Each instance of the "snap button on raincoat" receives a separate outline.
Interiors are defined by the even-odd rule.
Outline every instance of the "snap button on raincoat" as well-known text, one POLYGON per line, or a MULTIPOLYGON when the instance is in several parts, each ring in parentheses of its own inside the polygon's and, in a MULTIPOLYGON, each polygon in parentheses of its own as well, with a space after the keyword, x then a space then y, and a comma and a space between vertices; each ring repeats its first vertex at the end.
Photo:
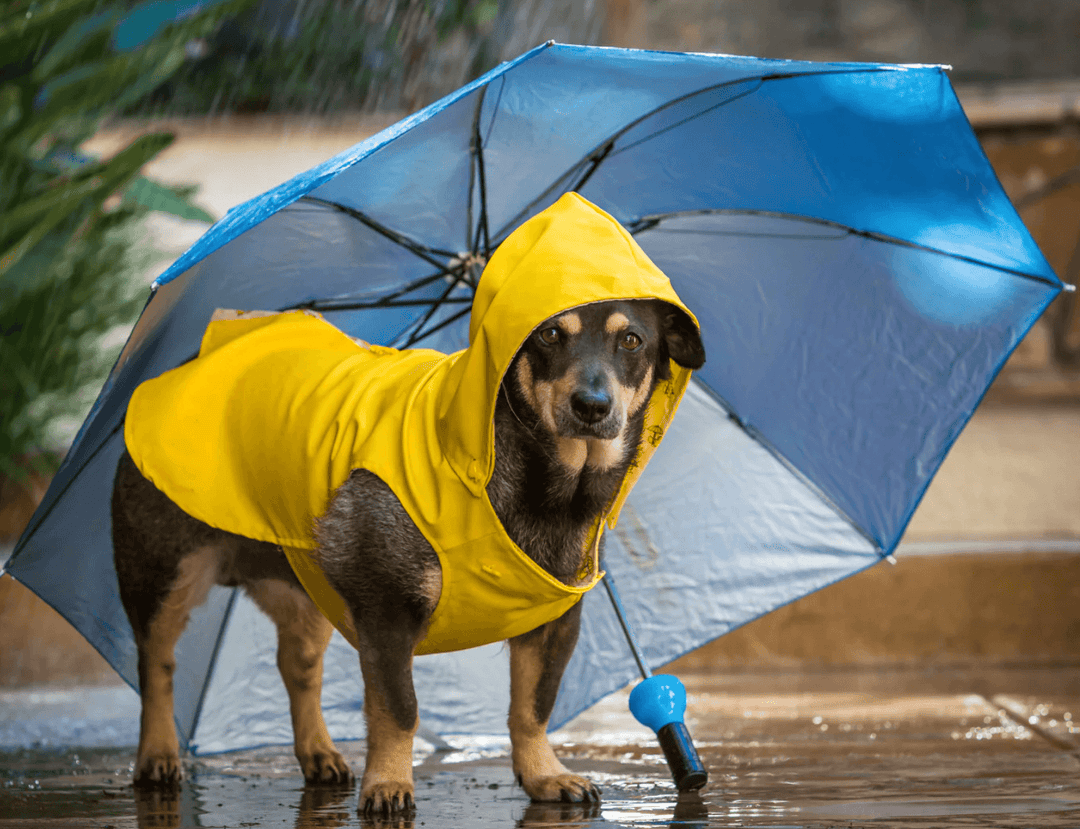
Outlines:
POLYGON ((494 465, 494 410, 501 380, 518 348, 540 323, 570 308, 604 300, 653 298, 669 302, 691 315, 665 277, 617 220, 572 192, 516 229, 493 254, 478 284, 471 316, 468 348, 450 355, 423 349, 404 350, 360 344, 320 318, 301 312, 214 321, 208 326, 197 358, 139 386, 130 400, 125 426, 126 446, 140 471, 188 514, 219 529, 282 546, 305 589, 348 640, 359 646, 350 613, 318 567, 313 524, 353 469, 366 469, 386 482, 438 555, 442 569, 442 593, 418 654, 460 650, 521 635, 562 615, 600 580, 596 551, 604 524, 613 527, 627 495, 663 435, 689 381, 690 371, 671 362, 672 379, 658 385, 647 410, 645 438, 617 495, 590 535, 578 584, 564 585, 541 568, 510 541, 485 493, 494 465))

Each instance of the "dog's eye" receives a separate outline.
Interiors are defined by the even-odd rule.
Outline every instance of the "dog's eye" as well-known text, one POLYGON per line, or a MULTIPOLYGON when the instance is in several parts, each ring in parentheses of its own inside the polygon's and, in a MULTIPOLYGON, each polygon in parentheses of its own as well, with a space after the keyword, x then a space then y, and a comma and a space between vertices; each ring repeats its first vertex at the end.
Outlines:
POLYGON ((545 344, 552 345, 559 341, 561 333, 559 328, 552 326, 544 329, 539 332, 539 337, 545 344))
POLYGON ((642 340, 637 334, 630 332, 626 332, 621 338, 619 343, 622 348, 629 351, 636 351, 642 344, 642 340))

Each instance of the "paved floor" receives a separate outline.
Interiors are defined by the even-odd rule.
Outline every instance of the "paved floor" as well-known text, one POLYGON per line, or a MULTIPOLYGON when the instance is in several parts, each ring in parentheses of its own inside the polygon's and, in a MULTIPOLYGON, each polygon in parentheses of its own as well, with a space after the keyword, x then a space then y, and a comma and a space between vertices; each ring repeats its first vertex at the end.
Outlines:
MULTIPOLYGON (((416 756, 418 810, 414 819, 374 824, 397 827, 729 827, 1080 827, 1080 664, 1045 667, 753 674, 685 677, 690 695, 690 727, 712 779, 701 797, 677 797, 652 736, 628 717, 625 694, 616 694, 553 736, 569 766, 590 774, 605 791, 600 807, 531 804, 514 784, 503 740, 458 741, 459 751, 436 753, 421 747, 416 756)), ((270 827, 361 827, 354 789, 305 790, 288 748, 268 748, 188 761, 188 780, 179 794, 137 796, 130 787, 131 749, 22 747, 0 750, 0 827, 270 827)), ((55 724, 57 696, 5 696, 3 708, 25 721, 33 718, 36 705, 55 724)), ((363 744, 344 746, 357 769, 362 764, 363 744)), ((0 746, 8 728, 0 719, 0 746)))

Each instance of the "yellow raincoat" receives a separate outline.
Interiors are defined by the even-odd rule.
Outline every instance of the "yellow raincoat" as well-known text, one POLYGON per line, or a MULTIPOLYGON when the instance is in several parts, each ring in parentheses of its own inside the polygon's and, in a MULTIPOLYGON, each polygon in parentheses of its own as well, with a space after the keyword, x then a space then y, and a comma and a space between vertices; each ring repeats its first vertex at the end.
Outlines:
POLYGON ((597 549, 604 522, 613 527, 620 508, 671 419, 691 374, 672 361, 672 380, 660 384, 648 405, 646 438, 618 494, 592 533, 578 584, 565 586, 533 562, 506 535, 485 492, 494 464, 494 411, 500 382, 518 348, 539 324, 569 308, 603 300, 657 298, 686 310, 664 275, 613 217, 572 192, 515 230, 494 253, 478 285, 471 316, 468 348, 455 354, 360 345, 322 319, 300 312, 211 322, 204 335, 198 358, 139 386, 130 401, 125 426, 126 446, 141 472, 188 514, 222 530, 283 546, 302 584, 327 616, 355 646, 357 641, 349 612, 318 567, 312 524, 353 469, 368 469, 388 485, 439 556, 443 588, 429 628, 416 654, 464 649, 521 635, 562 615, 598 582, 597 549))

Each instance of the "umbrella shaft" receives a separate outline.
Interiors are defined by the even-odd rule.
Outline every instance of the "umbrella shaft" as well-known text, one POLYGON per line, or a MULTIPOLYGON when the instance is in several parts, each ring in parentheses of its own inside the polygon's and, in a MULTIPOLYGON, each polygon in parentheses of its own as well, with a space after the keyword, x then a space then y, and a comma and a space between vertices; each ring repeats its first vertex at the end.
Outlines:
POLYGON ((643 678, 647 679, 653 675, 648 666, 627 619, 624 609, 613 579, 610 573, 606 573, 602 580, 604 586, 610 599, 616 615, 643 678))

